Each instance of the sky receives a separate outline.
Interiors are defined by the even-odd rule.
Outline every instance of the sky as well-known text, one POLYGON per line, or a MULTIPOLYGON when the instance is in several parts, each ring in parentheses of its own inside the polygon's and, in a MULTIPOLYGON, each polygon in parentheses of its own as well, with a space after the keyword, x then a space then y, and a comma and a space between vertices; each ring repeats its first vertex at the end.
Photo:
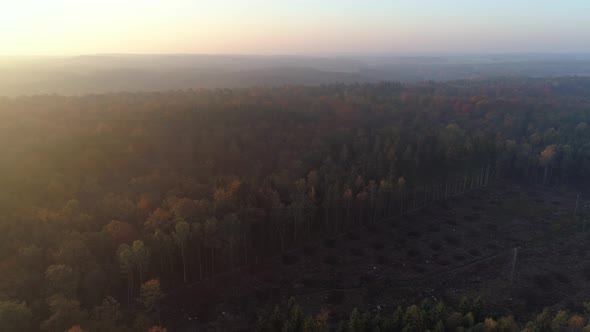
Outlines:
POLYGON ((75 0, 0 0, 0 55, 65 55, 119 53, 153 53, 244 54, 278 55, 287 54, 310 55, 366 54, 500 53, 590 53, 590 0, 584 0, 303 0, 75 0))

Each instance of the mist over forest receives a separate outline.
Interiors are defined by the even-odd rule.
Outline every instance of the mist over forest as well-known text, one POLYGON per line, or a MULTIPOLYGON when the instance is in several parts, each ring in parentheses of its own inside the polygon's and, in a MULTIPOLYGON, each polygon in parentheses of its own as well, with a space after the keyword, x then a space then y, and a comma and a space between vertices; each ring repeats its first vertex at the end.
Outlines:
POLYGON ((316 85, 335 83, 363 83, 387 81, 404 82, 441 81, 463 79, 480 79, 502 77, 535 77, 590 76, 590 54, 447 55, 395 56, 382 55, 370 56, 272 56, 206 55, 144 55, 106 54, 62 57, 31 56, 27 57, 0 57, 0 96, 11 96, 41 94, 75 95, 93 93, 151 91, 208 88, 240 88, 257 86, 316 85))

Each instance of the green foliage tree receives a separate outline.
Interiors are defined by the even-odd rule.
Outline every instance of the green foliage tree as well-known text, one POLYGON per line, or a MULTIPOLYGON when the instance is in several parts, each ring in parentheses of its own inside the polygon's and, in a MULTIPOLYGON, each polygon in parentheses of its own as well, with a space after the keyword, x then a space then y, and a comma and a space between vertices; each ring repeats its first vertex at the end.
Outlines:
POLYGON ((304 324, 304 317, 301 308, 294 298, 290 298, 288 302, 288 306, 287 308, 288 312, 288 316, 283 326, 282 331, 287 332, 299 332, 303 330, 304 324))
POLYGON ((109 296, 104 299, 100 305, 95 306, 92 310, 90 315, 91 321, 91 330, 93 331, 102 332, 117 331, 121 329, 120 322, 122 318, 121 308, 119 302, 114 298, 109 296))
POLYGON ((139 281, 141 285, 143 282, 143 276, 147 269, 149 264, 150 258, 150 250, 141 240, 137 240, 133 242, 131 249, 132 264, 137 268, 138 271, 139 281))
POLYGON ((180 250, 183 268, 183 279, 185 283, 187 282, 186 259, 186 253, 188 241, 190 239, 191 233, 190 224, 182 219, 181 221, 177 222, 175 226, 174 238, 180 250))
POLYGON ((78 272, 68 266, 61 264, 57 265, 50 265, 47 269, 45 273, 45 277, 48 283, 48 291, 49 295, 58 293, 62 294, 67 297, 75 298, 78 287, 80 277, 78 272))
POLYGON ((123 244, 118 247, 117 253, 117 258, 121 269, 127 277, 127 304, 129 307, 131 300, 133 293, 133 279, 134 259, 132 249, 127 244, 123 244))
POLYGON ((235 248, 239 238, 240 224, 237 214, 233 213, 225 215, 221 223, 220 228, 222 233, 228 242, 228 247, 230 258, 230 269, 234 269, 235 264, 234 249, 235 248))
POLYGON ((204 228, 204 232, 206 241, 206 245, 209 247, 211 256, 211 273, 213 277, 215 274, 215 250, 218 245, 218 220, 214 217, 206 220, 204 228))
POLYGON ((7 332, 15 332, 28 331, 33 329, 33 317, 31 309, 23 302, 4 301, 0 301, 0 330, 7 332))
POLYGON ((359 332, 366 331, 370 330, 371 326, 371 322, 370 317, 368 312, 360 313, 355 307, 351 313, 350 318, 348 323, 348 327, 349 331, 354 332, 359 332))
POLYGON ((47 299, 50 315, 41 325, 42 330, 47 331, 63 331, 73 326, 85 323, 87 319, 87 313, 81 309, 80 304, 77 300, 67 298, 61 294, 56 294, 47 299))
POLYGON ((203 263, 203 255, 202 250, 203 252, 204 234, 204 227, 202 223, 198 222, 195 222, 190 224, 191 234, 191 242, 198 252, 196 256, 198 260, 199 272, 199 280, 203 280, 203 274, 204 270, 203 263))

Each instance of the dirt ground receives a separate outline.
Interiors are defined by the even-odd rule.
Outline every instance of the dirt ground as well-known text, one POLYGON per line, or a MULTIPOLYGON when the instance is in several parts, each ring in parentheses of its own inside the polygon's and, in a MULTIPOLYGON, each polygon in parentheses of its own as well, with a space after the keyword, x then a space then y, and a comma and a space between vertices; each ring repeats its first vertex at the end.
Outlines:
POLYGON ((180 289, 167 298, 179 311, 164 311, 172 331, 200 331, 206 326, 228 330, 250 330, 255 322, 258 310, 271 308, 278 303, 284 304, 290 296, 294 296, 307 313, 316 313, 322 308, 328 309, 333 320, 347 318, 353 308, 391 313, 398 304, 420 303, 425 297, 455 305, 462 296, 482 298, 489 316, 512 314, 526 320, 546 307, 582 312, 581 303, 590 300, 590 267, 589 234, 582 233, 582 225, 572 217, 577 196, 573 190, 521 185, 503 182, 492 187, 472 192, 407 215, 378 223, 370 227, 299 249, 276 259, 256 271, 243 271, 234 275, 180 289))

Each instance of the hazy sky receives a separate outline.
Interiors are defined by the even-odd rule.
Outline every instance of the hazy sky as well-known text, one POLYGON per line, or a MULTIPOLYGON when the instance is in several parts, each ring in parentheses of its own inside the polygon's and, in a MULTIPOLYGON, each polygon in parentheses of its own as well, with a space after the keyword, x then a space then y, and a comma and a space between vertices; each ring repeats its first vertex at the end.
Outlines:
POLYGON ((289 1, 285 0, 192 0, 0 0, 0 55, 31 54, 66 55, 96 53, 193 53, 292 54, 390 53, 567 52, 590 52, 590 0, 312 0, 289 1))

